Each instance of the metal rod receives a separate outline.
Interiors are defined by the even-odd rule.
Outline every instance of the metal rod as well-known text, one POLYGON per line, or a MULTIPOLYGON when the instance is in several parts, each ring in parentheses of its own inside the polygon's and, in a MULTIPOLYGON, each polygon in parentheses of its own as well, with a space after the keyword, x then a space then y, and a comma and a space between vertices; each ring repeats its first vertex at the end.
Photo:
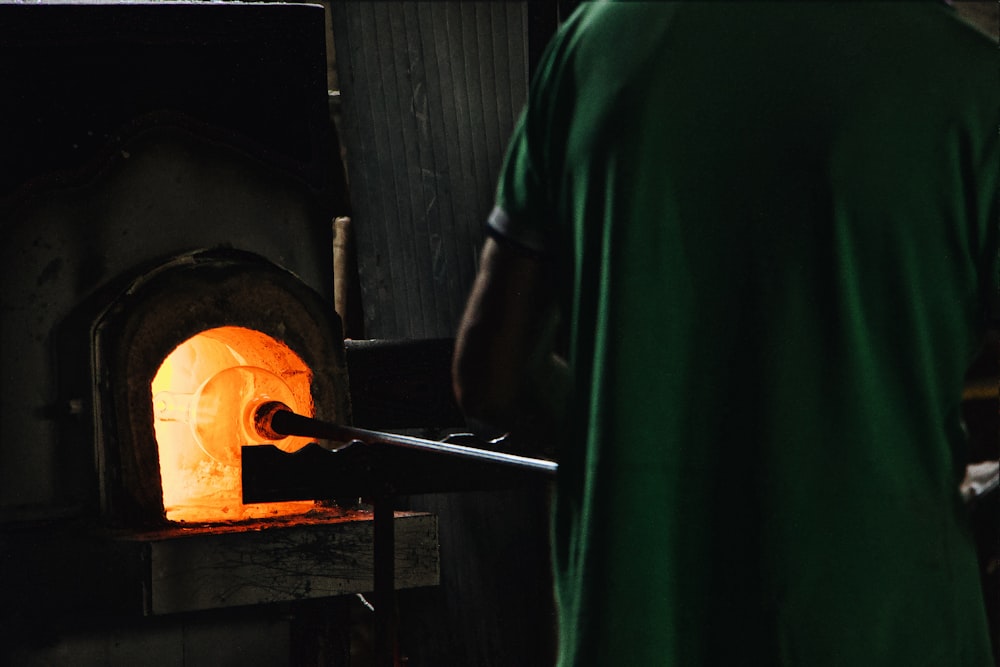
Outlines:
POLYGON ((373 580, 375 607, 375 635, 376 667, 394 667, 397 632, 395 601, 395 561, 394 511, 391 496, 379 496, 374 499, 374 518, 373 541, 374 557, 373 580))
POLYGON ((334 424, 294 413, 281 403, 267 403, 258 408, 255 418, 258 430, 267 437, 295 435, 342 442, 358 441, 369 444, 384 444, 506 465, 527 469, 553 476, 558 472, 558 464, 553 461, 539 459, 408 436, 363 429, 334 424))

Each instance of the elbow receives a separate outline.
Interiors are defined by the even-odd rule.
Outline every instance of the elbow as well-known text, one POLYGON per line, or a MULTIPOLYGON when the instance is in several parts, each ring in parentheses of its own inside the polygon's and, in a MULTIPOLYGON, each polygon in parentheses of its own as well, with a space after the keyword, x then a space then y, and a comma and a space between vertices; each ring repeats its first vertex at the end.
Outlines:
POLYGON ((464 415, 468 417, 479 418, 476 414, 482 410, 482 399, 481 392, 468 368, 468 362, 457 353, 453 360, 451 371, 452 386, 454 397, 459 408, 464 415))
POLYGON ((496 428, 505 429, 512 423, 516 410, 515 392, 510 390, 510 384, 504 374, 487 363, 459 350, 454 357, 452 367, 452 381, 454 396, 461 411, 468 419, 496 428))

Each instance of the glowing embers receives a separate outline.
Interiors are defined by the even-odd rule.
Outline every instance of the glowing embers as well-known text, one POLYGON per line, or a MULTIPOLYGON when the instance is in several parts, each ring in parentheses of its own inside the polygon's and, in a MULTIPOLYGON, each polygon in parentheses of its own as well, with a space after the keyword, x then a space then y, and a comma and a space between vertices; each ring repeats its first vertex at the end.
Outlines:
POLYGON ((257 518, 305 512, 314 507, 313 502, 297 502, 242 505, 241 498, 240 447, 245 444, 273 444, 287 451, 293 451, 308 443, 310 439, 296 437, 268 440, 257 433, 253 425, 253 413, 260 404, 271 401, 280 401, 299 414, 313 416, 314 410, 310 388, 312 375, 305 363, 284 344, 260 332, 240 327, 222 327, 205 331, 185 341, 167 356, 152 382, 151 394, 166 519, 173 521, 215 521, 257 518))

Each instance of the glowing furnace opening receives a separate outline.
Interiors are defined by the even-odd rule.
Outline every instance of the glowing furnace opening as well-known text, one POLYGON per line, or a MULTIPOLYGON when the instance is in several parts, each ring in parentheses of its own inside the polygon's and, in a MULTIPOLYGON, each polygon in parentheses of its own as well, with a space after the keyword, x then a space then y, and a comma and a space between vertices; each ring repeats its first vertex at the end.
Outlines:
POLYGON ((221 327, 201 332, 181 344, 166 357, 152 381, 151 394, 166 519, 173 521, 227 521, 303 513, 315 507, 313 501, 243 505, 241 499, 240 446, 247 444, 273 444, 286 451, 295 451, 311 440, 293 436, 268 441, 254 429, 253 414, 262 403, 280 401, 299 414, 314 416, 314 407, 311 392, 312 373, 306 364, 287 346, 264 333, 241 327, 221 327))

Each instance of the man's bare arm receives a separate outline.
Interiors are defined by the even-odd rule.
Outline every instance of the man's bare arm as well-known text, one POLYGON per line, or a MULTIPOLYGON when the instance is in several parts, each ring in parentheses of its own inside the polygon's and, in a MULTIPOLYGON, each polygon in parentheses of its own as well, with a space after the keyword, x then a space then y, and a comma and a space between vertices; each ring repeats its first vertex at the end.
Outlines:
POLYGON ((565 363, 553 354, 553 342, 558 316, 553 282, 544 261, 489 238, 483 249, 480 268, 467 304, 457 337, 452 371, 455 394, 462 409, 470 418, 507 431, 532 430, 536 436, 548 437, 562 419, 569 388, 569 378, 565 363))

